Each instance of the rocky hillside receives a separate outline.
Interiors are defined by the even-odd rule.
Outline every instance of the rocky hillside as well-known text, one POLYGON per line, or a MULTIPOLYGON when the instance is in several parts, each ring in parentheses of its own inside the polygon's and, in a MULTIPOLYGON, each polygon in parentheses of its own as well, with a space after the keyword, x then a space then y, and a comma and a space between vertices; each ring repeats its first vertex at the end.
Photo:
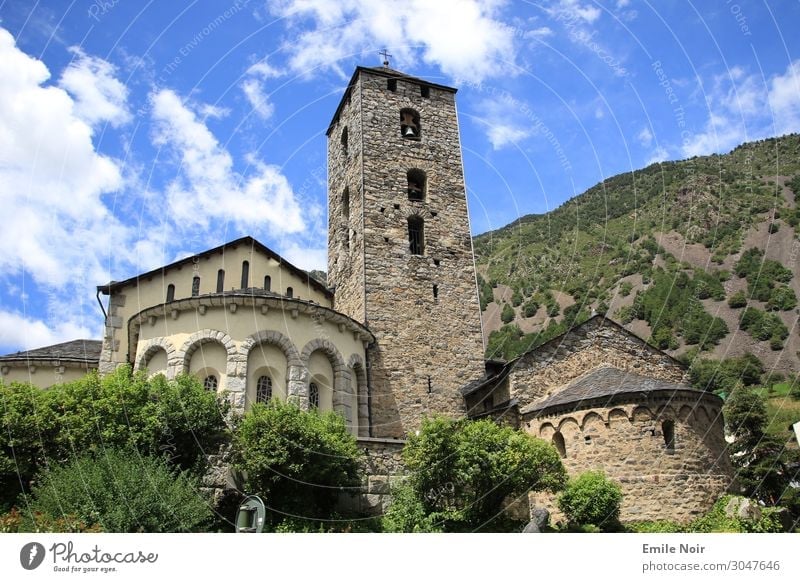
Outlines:
POLYGON ((795 202, 800 189, 800 135, 792 135, 742 145, 729 153, 652 165, 644 169, 610 178, 545 215, 528 215, 500 229, 474 238, 488 356, 509 358, 560 333, 594 313, 604 313, 673 355, 701 353, 704 357, 727 358, 750 352, 758 356, 768 368, 787 372, 800 370, 800 340, 797 299, 800 294, 800 211, 795 202))

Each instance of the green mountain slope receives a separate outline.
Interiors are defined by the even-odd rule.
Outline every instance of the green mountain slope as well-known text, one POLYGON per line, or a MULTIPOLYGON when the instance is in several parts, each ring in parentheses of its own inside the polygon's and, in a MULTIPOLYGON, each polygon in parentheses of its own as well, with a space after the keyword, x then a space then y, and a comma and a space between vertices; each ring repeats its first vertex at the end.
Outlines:
POLYGON ((511 358, 530 346, 543 342, 596 312, 602 312, 675 356, 696 348, 709 357, 730 357, 752 351, 770 368, 787 371, 800 370, 796 299, 800 294, 798 222, 800 218, 794 195, 800 192, 800 136, 795 134, 742 145, 729 153, 659 164, 608 179, 546 214, 525 216, 502 228, 474 238, 488 356, 511 358))

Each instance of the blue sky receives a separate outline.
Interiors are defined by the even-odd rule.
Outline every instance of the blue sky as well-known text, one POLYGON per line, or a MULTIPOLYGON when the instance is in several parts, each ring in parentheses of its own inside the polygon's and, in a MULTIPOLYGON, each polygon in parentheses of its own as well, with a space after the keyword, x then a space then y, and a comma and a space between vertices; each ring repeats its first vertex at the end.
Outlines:
POLYGON ((381 48, 390 51, 392 68, 456 87, 469 204, 474 234, 497 228, 524 214, 545 212, 605 178, 656 162, 730 150, 741 142, 800 131, 800 2, 724 0, 702 2, 614 0, 507 1, 501 0, 323 0, 148 2, 121 0, 0 2, 0 200, 5 226, 0 232, 0 353, 82 337, 100 337, 102 321, 94 286, 133 275, 249 233, 303 268, 326 268, 325 130, 355 65, 379 66, 381 48))

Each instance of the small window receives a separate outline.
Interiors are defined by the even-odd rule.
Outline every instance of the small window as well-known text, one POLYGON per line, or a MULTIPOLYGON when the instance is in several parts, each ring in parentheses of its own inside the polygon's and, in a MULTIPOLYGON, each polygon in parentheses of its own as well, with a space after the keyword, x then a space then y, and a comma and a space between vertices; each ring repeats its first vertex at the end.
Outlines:
POLYGON ((348 130, 346 126, 342 131, 341 138, 342 150, 344 155, 347 156, 348 154, 348 130))
POLYGON ((169 284, 167 288, 166 301, 167 302, 171 302, 174 300, 175 294, 175 288, 174 284, 169 284))
POLYGON ((200 278, 199 276, 195 276, 193 277, 191 294, 194 298, 195 297, 199 295, 200 285, 200 278))
POLYGON ((390 91, 396 91, 397 87, 397 80, 395 79, 387 79, 387 89, 390 91))
POLYGON ((256 389, 256 402, 265 403, 269 402, 272 397, 272 379, 268 376, 265 375, 258 378, 256 389))
POLYGON ((218 385, 218 378, 214 375, 209 375, 203 380, 203 385, 206 390, 216 392, 218 385))
POLYGON ((425 201, 426 175, 424 171, 417 169, 412 169, 407 171, 407 189, 408 199, 414 201, 425 201))
POLYGON ((425 98, 429 98, 430 96, 430 87, 425 85, 421 85, 420 88, 420 93, 421 97, 425 98))
POLYGON ((422 218, 418 216, 415 216, 408 219, 409 247, 412 255, 423 255, 424 251, 424 222, 422 218))
POLYGON ((241 287, 243 289, 249 288, 249 262, 245 260, 242 264, 241 287))
POLYGON ((552 443, 561 457, 566 459, 566 452, 565 441, 563 436, 560 432, 556 432, 552 438, 552 443))
POLYGON ((667 451, 674 451, 675 447, 675 433, 674 422, 670 420, 665 420, 667 421, 662 422, 662 432, 666 447, 667 451))
POLYGON ((309 409, 318 409, 320 402, 320 393, 318 385, 312 381, 309 386, 309 409))
POLYGON ((421 135, 420 115, 413 109, 405 108, 400 111, 400 121, 401 137, 408 139, 419 139, 421 135))
POLYGON ((224 291, 224 282, 225 272, 223 269, 219 269, 217 274, 216 293, 220 293, 224 291))
POLYGON ((592 437, 588 435, 585 435, 584 437, 584 441, 587 445, 591 444, 592 440, 592 437))
POLYGON ((291 287, 287 287, 286 293, 286 297, 291 298, 293 298, 293 288, 291 287))
POLYGON ((267 291, 271 291, 271 277, 267 274, 264 278, 264 284, 263 288, 267 291))
POLYGON ((345 186, 342 196, 342 210, 345 221, 349 221, 350 211, 350 205, 349 188, 345 186))
POLYGON ((439 290, 438 285, 434 284, 433 287, 433 298, 435 299, 439 298, 438 297, 439 290))

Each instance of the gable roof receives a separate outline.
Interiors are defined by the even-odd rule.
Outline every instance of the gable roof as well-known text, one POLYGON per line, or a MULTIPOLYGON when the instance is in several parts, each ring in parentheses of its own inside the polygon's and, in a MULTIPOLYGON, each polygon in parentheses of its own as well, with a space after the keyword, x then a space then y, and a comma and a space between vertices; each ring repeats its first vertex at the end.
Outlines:
POLYGON ((357 66, 348 84, 336 109, 326 133, 328 137, 338 120, 342 109, 349 95, 356 83, 358 77, 362 72, 384 77, 408 80, 418 84, 454 93, 458 90, 455 88, 431 82, 387 67, 369 67, 357 66))
POLYGON ((98 365, 101 352, 102 342, 98 340, 79 339, 40 348, 0 356, 0 362, 8 362, 49 361, 56 360, 98 365))
POLYGON ((105 285, 97 285, 97 290, 107 295, 125 286, 138 283, 140 279, 156 276, 172 268, 181 267, 191 264, 196 258, 209 256, 224 252, 225 249, 245 245, 271 258, 329 298, 333 297, 332 291, 314 278, 307 272, 297 267, 258 241, 248 235, 219 246, 185 258, 136 276, 120 281, 112 281, 105 285))
POLYGON ((573 380, 564 387, 548 398, 525 407, 521 412, 526 413, 539 412, 558 407, 568 405, 573 408, 585 406, 590 401, 601 399, 608 401, 613 397, 661 391, 687 391, 699 394, 704 394, 704 392, 685 385, 647 377, 631 372, 627 372, 611 366, 600 366, 573 380))
POLYGON ((462 396, 467 396, 489 386, 495 386, 502 382, 519 363, 524 358, 528 355, 544 349, 548 347, 562 343, 565 337, 591 325, 609 326, 638 341, 653 351, 668 358, 677 366, 685 370, 686 365, 664 351, 649 344, 645 340, 618 323, 601 314, 598 314, 579 324, 572 327, 563 333, 538 346, 529 349, 519 356, 505 364, 500 370, 493 374, 487 374, 482 378, 471 382, 460 389, 462 396))

